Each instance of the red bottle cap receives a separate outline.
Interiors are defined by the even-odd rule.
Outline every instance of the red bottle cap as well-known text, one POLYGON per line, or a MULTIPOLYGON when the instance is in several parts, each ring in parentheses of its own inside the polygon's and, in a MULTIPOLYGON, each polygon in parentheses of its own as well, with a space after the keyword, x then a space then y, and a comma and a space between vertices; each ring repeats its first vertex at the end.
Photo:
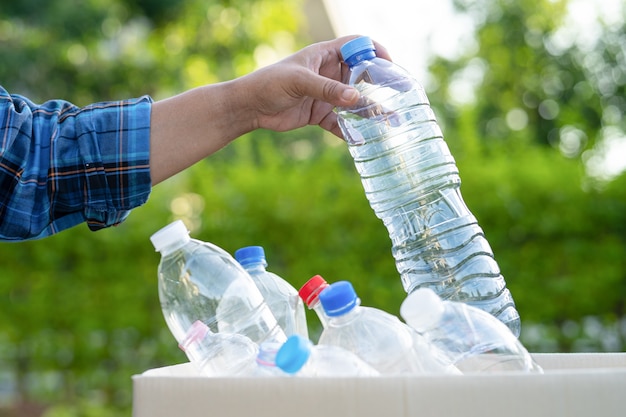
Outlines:
POLYGON ((329 285, 323 277, 319 275, 315 275, 306 282, 301 288, 298 293, 300 297, 309 308, 318 301, 318 297, 321 291, 329 285))

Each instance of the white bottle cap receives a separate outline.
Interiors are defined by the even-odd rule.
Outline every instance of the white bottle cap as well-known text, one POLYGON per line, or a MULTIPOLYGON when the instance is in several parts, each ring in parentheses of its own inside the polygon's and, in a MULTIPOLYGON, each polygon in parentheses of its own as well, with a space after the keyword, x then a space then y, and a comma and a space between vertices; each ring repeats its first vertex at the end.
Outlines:
POLYGON ((400 313, 406 323, 419 332, 426 331, 435 325, 440 319, 444 312, 445 308, 443 301, 434 291, 428 288, 420 288, 407 295, 400 308, 400 313))
POLYGON ((182 220, 176 220, 153 234, 150 238, 151 241, 156 250, 160 252, 165 248, 175 243, 180 241, 185 243, 190 240, 189 232, 182 220))

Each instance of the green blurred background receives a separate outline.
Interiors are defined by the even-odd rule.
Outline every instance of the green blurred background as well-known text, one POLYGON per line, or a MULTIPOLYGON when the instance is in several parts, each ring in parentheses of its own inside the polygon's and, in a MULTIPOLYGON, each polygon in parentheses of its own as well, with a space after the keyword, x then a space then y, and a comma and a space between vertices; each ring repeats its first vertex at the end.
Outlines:
MULTIPOLYGON (((0 243, 0 416, 91 417, 131 415, 132 375, 148 369, 185 361, 162 317, 157 296, 156 269, 159 260, 148 237, 173 219, 183 219, 195 236, 232 252, 245 245, 264 245, 271 270, 298 287, 318 273, 330 281, 352 280, 364 304, 396 314, 405 295, 395 269, 385 228, 370 209, 344 142, 313 127, 282 134, 260 131, 248 135, 185 172, 154 188, 150 201, 120 226, 92 234, 84 225, 37 242, 0 243)), ((463 196, 487 235, 522 317, 522 341, 532 352, 626 351, 626 175, 604 171, 607 157, 626 160, 623 144, 625 140, 626 29, 624 16, 612 23, 601 22, 601 31, 585 45, 560 41, 567 0, 457 0, 456 6, 476 21, 476 43, 453 60, 433 56, 425 86, 461 172, 463 196), (471 85, 471 95, 459 97, 459 85, 471 85)), ((195 86, 238 77, 315 41, 334 38, 327 21, 320 21, 320 0, 21 0, 0 6, 0 82, 10 93, 25 95, 38 102, 60 97, 80 105, 149 94, 157 100, 195 86)), ((315 315, 308 316, 313 339, 320 331, 315 315)))

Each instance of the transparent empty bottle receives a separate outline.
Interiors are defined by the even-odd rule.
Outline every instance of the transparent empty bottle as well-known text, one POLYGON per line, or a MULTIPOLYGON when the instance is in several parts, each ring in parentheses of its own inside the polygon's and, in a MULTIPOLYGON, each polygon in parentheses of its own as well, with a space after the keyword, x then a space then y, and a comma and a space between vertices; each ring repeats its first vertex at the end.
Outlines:
POLYGON ((378 376, 379 372, 366 363, 353 353, 338 346, 330 345, 314 345, 310 340, 298 335, 293 335, 284 343, 276 354, 275 363, 284 372, 298 376, 315 377, 338 377, 365 376, 369 377, 378 376))
POLYGON ((299 334, 308 338, 308 332, 306 318, 303 301, 300 298, 296 289, 286 280, 274 273, 267 270, 267 263, 264 249, 260 246, 249 246, 238 249, 235 253, 235 258, 246 270, 250 275, 256 284, 273 314, 286 335, 299 334))
POLYGON ((356 88, 362 94, 357 104, 351 107, 338 109, 338 121, 345 138, 371 207, 387 228, 392 244, 392 252, 406 293, 425 287, 433 289, 441 298, 465 302, 491 313, 507 325, 517 337, 520 332, 520 318, 490 246, 481 228, 461 197, 459 173, 422 86, 404 70, 392 62, 376 57, 374 46, 368 37, 359 37, 345 44, 341 49, 342 57, 349 67, 344 82, 356 88))
POLYGON ((199 320, 206 324, 213 333, 237 333, 248 337, 257 344, 267 341, 285 342, 286 337, 251 277, 231 255, 222 249, 210 243, 191 238, 183 222, 178 220, 163 228, 150 237, 154 247, 162 254, 158 269, 158 290, 162 309, 167 325, 179 344, 182 342, 194 322, 199 320))
POLYGON ((435 373, 458 374, 458 370, 444 363, 439 356, 419 334, 395 316, 376 308, 360 306, 360 300, 349 281, 339 281, 331 284, 320 293, 320 300, 328 317, 328 322, 319 339, 318 345, 332 345, 341 347, 355 354, 381 374, 424 374, 435 373))
POLYGON ((401 305, 401 315, 407 323, 425 337, 428 342, 444 353, 449 363, 464 373, 478 372, 482 373, 507 371, 542 372, 541 367, 536 364, 526 349, 508 327, 491 315, 477 308, 458 302, 443 300, 431 289, 421 288, 408 295, 401 305))
POLYGON ((239 334, 227 333, 212 333, 206 325, 200 321, 196 321, 189 330, 186 337, 179 346, 185 353, 190 361, 203 375, 213 377, 236 376, 249 377, 286 376, 284 372, 276 366, 275 359, 277 352, 283 344, 278 342, 264 342, 259 346, 247 337, 239 334))
POLYGON ((196 321, 192 325, 183 340, 179 345, 180 349, 184 351, 190 361, 203 375, 215 377, 220 376, 232 376, 252 373, 258 353, 258 346, 247 337, 239 334, 227 333, 212 333, 206 325, 200 321, 196 321))

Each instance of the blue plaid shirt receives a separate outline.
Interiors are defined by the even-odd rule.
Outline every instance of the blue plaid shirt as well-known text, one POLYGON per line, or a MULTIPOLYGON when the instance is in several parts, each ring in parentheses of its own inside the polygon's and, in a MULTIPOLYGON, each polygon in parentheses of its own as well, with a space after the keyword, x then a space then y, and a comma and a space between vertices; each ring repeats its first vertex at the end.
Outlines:
POLYGON ((38 105, 19 95, 11 95, 0 85, 0 240, 20 240, 42 238, 84 222, 93 230, 120 224, 128 215, 130 210, 146 202, 150 193, 149 148, 151 97, 146 97, 123 101, 98 103, 82 108, 61 100, 54 100, 38 105))

